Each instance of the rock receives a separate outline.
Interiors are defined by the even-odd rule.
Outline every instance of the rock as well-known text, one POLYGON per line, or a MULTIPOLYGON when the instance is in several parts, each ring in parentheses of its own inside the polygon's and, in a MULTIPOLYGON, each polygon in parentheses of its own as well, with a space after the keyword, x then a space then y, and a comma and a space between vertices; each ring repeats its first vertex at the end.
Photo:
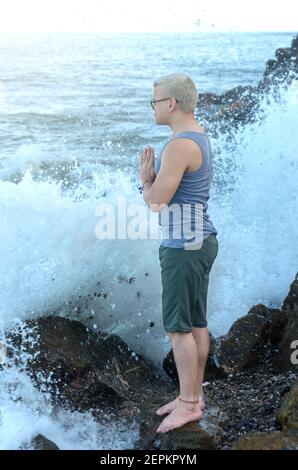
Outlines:
POLYGON ((291 48, 280 48, 276 50, 275 55, 277 59, 278 62, 285 62, 291 59, 293 52, 291 48))
POLYGON ((140 406, 140 436, 137 448, 145 450, 148 449, 171 450, 208 449, 216 449, 224 432, 222 427, 227 419, 218 409, 214 407, 207 408, 203 418, 200 422, 189 423, 183 427, 163 434, 156 433, 156 430, 165 416, 161 417, 156 414, 156 410, 161 406, 166 403, 166 400, 158 400, 151 402, 143 402, 140 406))
POLYGON ((7 342, 7 354, 14 358, 16 362, 20 362, 25 352, 28 356, 25 366, 36 385, 43 390, 51 392, 54 400, 65 400, 76 409, 82 409, 95 408, 103 401, 113 402, 120 399, 127 399, 142 391, 155 376, 149 365, 139 356, 134 353, 119 337, 105 333, 91 331, 79 322, 60 317, 49 316, 25 322, 24 332, 12 331, 6 332, 7 342), (15 353, 17 348, 19 354, 15 353))
POLYGON ((298 373, 298 352, 297 354, 298 346, 298 307, 294 309, 294 310, 287 324, 281 341, 278 346, 278 350, 273 366, 275 371, 279 372, 287 370, 291 370, 298 373))
POLYGON ((282 311, 287 319, 287 322, 283 332, 282 338, 278 346, 278 351, 273 366, 275 371, 278 372, 289 370, 298 373, 298 355, 297 351, 298 347, 298 272, 290 287, 289 293, 285 299, 282 307, 282 311))
POLYGON ((277 416, 277 420, 282 426, 283 431, 288 431, 293 432, 295 431, 298 435, 298 378, 297 378, 290 391, 286 396, 283 402, 277 416))
MULTIPOLYGON (((215 345, 216 341, 212 334, 209 331, 210 345, 209 352, 205 370, 204 380, 211 380, 220 377, 222 374, 221 370, 219 370, 215 363, 214 358, 215 345)), ((173 350, 171 349, 165 358, 163 362, 163 368, 169 377, 177 384, 179 383, 177 370, 173 354, 173 350)))
POLYGON ((215 358, 215 353, 217 346, 217 341, 214 336, 210 333, 209 334, 210 342, 210 346, 209 350, 208 357, 205 369, 204 378, 205 381, 212 380, 219 378, 223 376, 222 370, 218 368, 215 358))
POLYGON ((244 123, 248 123, 255 122, 258 118, 261 100, 265 93, 273 92, 274 97, 278 97, 278 91, 281 83, 287 86, 298 79, 298 36, 295 36, 290 47, 277 49, 275 53, 276 60, 272 59, 268 60, 265 66, 263 77, 255 87, 248 85, 240 85, 220 95, 212 93, 200 93, 198 97, 197 108, 205 128, 216 137, 219 133, 227 131, 233 132, 233 130, 244 123))
POLYGON ((264 305, 260 304, 253 307, 249 310, 248 314, 238 319, 231 327, 227 335, 217 338, 214 356, 216 365, 226 373, 232 373, 243 369, 253 364, 263 354, 267 344, 276 341, 276 325, 282 325, 282 313, 277 309, 269 309, 264 305))
POLYGON ((20 448, 23 450, 60 450, 58 446, 53 442, 42 435, 38 434, 37 436, 33 438, 29 445, 25 445, 20 448))
POLYGON ((229 90, 221 95, 221 103, 224 104, 229 104, 238 102, 248 95, 254 90, 252 86, 248 85, 244 86, 240 85, 234 88, 230 90, 229 90))
POLYGON ((222 100, 220 95, 217 95, 213 93, 200 93, 198 97, 198 106, 205 106, 209 104, 218 105, 222 104, 222 100))
POLYGON ((266 64, 264 75, 264 77, 266 77, 272 74, 276 69, 278 65, 278 62, 276 60, 272 59, 271 59, 267 61, 266 64))
POLYGON ((298 435, 289 434, 278 431, 272 432, 266 432, 262 433, 258 432, 250 434, 240 439, 236 445, 235 444, 234 450, 298 450, 298 435))
POLYGON ((163 361, 163 368, 164 370, 167 374, 174 382, 176 384, 178 384, 179 380, 178 381, 178 376, 176 367, 173 354, 173 349, 171 349, 163 361))
POLYGON ((284 300, 281 311, 282 310, 289 317, 294 310, 294 309, 298 307, 298 274, 297 272, 294 281, 291 283, 290 288, 288 294, 284 300))
POLYGON ((298 55, 298 35, 296 35, 293 39, 291 44, 291 48, 296 52, 296 55, 298 55))

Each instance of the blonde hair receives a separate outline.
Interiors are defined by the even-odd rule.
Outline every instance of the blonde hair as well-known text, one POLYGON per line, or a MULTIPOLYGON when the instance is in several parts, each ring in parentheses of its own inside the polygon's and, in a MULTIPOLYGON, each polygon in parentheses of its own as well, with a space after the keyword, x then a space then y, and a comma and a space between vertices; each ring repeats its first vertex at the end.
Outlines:
POLYGON ((197 103, 198 97, 198 93, 195 85, 191 78, 184 74, 180 73, 173 73, 168 75, 160 77, 154 81, 154 87, 159 86, 171 97, 176 98, 179 106, 182 111, 186 113, 194 112, 197 103))

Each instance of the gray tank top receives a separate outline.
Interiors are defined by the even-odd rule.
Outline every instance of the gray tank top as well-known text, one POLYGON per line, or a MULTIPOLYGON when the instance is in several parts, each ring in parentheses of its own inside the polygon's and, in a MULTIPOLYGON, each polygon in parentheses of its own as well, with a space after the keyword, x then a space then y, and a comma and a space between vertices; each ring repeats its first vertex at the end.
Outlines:
POLYGON ((159 225, 161 225, 163 237, 161 245, 169 247, 180 248, 188 246, 199 241, 201 242, 211 234, 217 235, 217 231, 214 226, 207 213, 209 194, 213 173, 211 145, 207 134, 193 131, 187 131, 177 134, 166 142, 159 153, 155 161, 155 172, 158 173, 161 165, 161 156, 164 149, 171 140, 178 138, 189 138, 195 141, 200 147, 202 154, 202 162, 200 166, 197 170, 190 172, 185 172, 179 185, 167 208, 163 209, 158 213, 159 225))

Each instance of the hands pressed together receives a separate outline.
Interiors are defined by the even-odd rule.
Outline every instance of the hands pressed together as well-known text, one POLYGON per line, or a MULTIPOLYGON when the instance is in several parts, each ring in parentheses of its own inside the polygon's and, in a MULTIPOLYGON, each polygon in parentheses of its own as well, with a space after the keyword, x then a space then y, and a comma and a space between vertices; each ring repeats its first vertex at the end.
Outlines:
POLYGON ((146 182, 152 182, 155 180, 156 176, 154 165, 156 158, 154 154, 154 148, 148 145, 149 146, 145 147, 142 154, 140 154, 140 178, 143 184, 146 182))

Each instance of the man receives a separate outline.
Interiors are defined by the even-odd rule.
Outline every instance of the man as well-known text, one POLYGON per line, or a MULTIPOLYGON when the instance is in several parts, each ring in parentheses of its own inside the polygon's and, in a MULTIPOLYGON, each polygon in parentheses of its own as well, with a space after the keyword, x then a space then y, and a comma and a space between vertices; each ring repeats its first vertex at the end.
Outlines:
MULTIPOLYGON (((159 416, 167 415, 157 429, 157 433, 164 433, 201 419, 205 408, 203 393, 203 377, 209 349, 209 337, 206 318, 207 294, 209 274, 218 251, 217 233, 207 213, 207 203, 212 176, 212 159, 210 143, 204 130, 195 119, 194 112, 198 96, 195 84, 186 74, 171 74, 154 81, 154 97, 151 102, 157 124, 169 126, 173 133, 156 160, 152 146, 146 147, 140 157, 140 175, 144 200, 152 211, 159 211, 159 216, 166 211, 168 215, 171 208, 181 209, 175 223, 168 217, 165 223, 161 223, 167 234, 159 248, 159 256, 161 267, 163 324, 170 338, 179 379, 180 393, 176 399, 163 406, 156 412, 159 416), (201 214, 201 221, 193 231, 186 230, 188 223, 193 228, 196 214, 201 214), (191 207, 191 212, 183 209, 191 207)), ((177 214, 173 213, 173 220, 177 214)))

